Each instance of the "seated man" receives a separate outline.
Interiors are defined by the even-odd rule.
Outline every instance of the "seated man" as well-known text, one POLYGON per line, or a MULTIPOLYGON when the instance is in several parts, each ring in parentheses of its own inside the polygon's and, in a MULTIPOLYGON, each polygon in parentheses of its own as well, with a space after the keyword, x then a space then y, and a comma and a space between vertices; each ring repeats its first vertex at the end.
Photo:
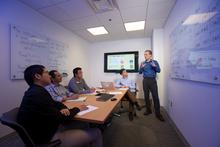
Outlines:
POLYGON ((121 69, 120 71, 120 75, 122 76, 121 78, 116 80, 115 87, 118 88, 129 88, 126 94, 125 93, 125 98, 127 98, 130 103, 129 114, 129 120, 133 120, 133 113, 132 113, 134 110, 134 104, 140 112, 141 108, 137 101, 136 96, 135 98, 135 93, 136 89, 134 81, 133 81, 129 79, 128 78, 128 74, 126 70, 125 69, 121 69))
POLYGON ((75 107, 76 108, 69 109, 63 104, 59 102, 53 100, 50 95, 44 87, 50 84, 50 77, 47 71, 44 66, 40 65, 33 65, 26 68, 24 72, 24 77, 26 81, 30 87, 25 93, 23 98, 18 112, 17 119, 18 123, 22 125, 26 129, 28 133, 31 137, 33 139, 34 143, 38 145, 43 144, 55 139, 60 139, 62 143, 61 146, 85 146, 90 144, 94 147, 102 147, 102 136, 100 130, 96 129, 97 128, 84 130, 80 129, 60 129, 61 124, 66 122, 70 122, 73 118, 78 112, 86 109, 85 105, 80 106, 79 108, 75 107))
POLYGON ((84 79, 83 78, 83 73, 81 68, 80 67, 76 67, 78 68, 73 69, 73 73, 74 77, 70 80, 68 85, 69 91, 74 92, 72 93, 82 94, 91 93, 95 92, 95 88, 89 88, 84 79))
POLYGON ((75 94, 71 92, 62 85, 60 83, 62 82, 62 78, 61 74, 57 71, 55 70, 53 70, 49 72, 49 74, 51 77, 51 82, 53 82, 49 85, 45 87, 46 89, 50 94, 55 101, 63 102, 63 101, 71 99, 76 99, 80 96, 77 94, 75 94))

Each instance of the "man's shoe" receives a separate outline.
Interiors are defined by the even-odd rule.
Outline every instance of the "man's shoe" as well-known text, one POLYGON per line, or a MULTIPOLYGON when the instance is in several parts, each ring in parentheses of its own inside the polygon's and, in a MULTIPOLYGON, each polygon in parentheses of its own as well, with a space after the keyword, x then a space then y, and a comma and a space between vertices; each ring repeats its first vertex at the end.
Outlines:
POLYGON ((153 113, 151 112, 153 111, 149 110, 145 112, 144 111, 144 115, 148 115, 153 113))
POLYGON ((129 120, 132 121, 133 121, 133 113, 131 112, 129 112, 129 120))
POLYGON ((159 120, 164 122, 165 120, 161 114, 159 114, 155 116, 159 119, 159 120))

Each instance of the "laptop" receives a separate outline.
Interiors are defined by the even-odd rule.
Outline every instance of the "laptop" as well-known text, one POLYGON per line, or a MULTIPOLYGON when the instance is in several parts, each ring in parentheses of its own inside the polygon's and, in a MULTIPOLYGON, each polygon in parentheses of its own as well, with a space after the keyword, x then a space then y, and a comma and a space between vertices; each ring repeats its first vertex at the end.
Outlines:
POLYGON ((112 82, 101 82, 101 85, 103 89, 108 90, 115 90, 114 83, 112 82))

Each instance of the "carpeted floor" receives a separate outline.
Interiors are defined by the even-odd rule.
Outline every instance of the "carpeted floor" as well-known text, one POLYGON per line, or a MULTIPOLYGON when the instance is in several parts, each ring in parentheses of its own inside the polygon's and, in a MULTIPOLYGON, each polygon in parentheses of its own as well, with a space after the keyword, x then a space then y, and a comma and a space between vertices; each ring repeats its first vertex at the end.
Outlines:
POLYGON ((119 117, 113 117, 112 124, 110 127, 106 128, 103 134, 104 143, 104 147, 183 147, 185 146, 175 131, 175 130, 171 125, 166 114, 162 108, 162 113, 166 121, 162 122, 157 119, 156 118, 154 114, 152 114, 148 116, 143 115, 144 110, 137 112, 138 117, 135 117, 133 121, 129 121, 128 117, 128 113, 124 113, 119 117))
MULTIPOLYGON (((105 129, 103 133, 104 147, 184 147, 184 144, 178 136, 174 129, 169 122, 168 118, 165 113, 163 109, 162 108, 162 113, 164 116, 166 121, 165 122, 161 122, 155 118, 154 114, 152 114, 148 116, 144 116, 143 114, 144 110, 143 110, 139 112, 137 110, 137 117, 135 117, 133 121, 129 121, 128 117, 128 113, 124 113, 119 117, 113 117, 111 125, 105 129)), ((22 147, 24 146, 22 142, 15 132, 14 134, 8 135, 8 136, 1 139, 0 140, 0 147, 11 147, 15 146, 18 147, 22 147)))

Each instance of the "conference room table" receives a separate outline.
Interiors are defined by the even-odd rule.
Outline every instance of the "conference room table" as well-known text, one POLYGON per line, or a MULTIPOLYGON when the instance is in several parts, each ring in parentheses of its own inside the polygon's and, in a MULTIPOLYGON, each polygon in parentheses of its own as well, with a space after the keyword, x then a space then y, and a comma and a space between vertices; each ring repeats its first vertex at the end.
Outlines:
POLYGON ((104 124, 106 120, 116 106, 121 100, 127 91, 128 90, 124 89, 122 90, 111 90, 106 93, 116 93, 113 98, 117 98, 116 99, 115 101, 111 101, 111 99, 110 99, 106 101, 98 101, 96 100, 97 96, 94 95, 96 94, 84 94, 79 96, 82 97, 86 97, 86 99, 85 101, 77 102, 67 102, 69 101, 63 102, 69 109, 70 109, 74 107, 77 107, 83 104, 87 105, 91 105, 99 108, 83 115, 76 115, 73 119, 85 122, 100 124, 104 124))

